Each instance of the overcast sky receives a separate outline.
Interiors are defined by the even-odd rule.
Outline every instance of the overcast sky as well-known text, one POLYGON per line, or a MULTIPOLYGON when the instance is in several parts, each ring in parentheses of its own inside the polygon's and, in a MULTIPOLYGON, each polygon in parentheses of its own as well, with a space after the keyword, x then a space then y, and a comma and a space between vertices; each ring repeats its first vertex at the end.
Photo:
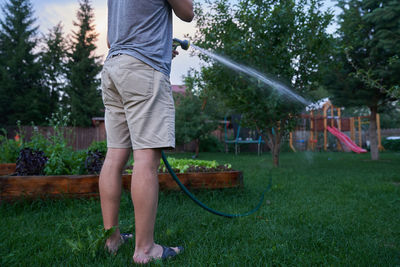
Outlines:
MULTIPOLYGON (((35 15, 37 18, 41 33, 47 33, 49 29, 61 21, 64 27, 64 32, 69 35, 74 28, 72 23, 76 18, 76 12, 79 6, 78 4, 78 0, 31 0, 34 6, 35 15)), ((107 52, 106 42, 107 20, 107 0, 92 0, 92 4, 95 12, 95 19, 96 31, 100 34, 97 44, 97 55, 101 55, 104 59, 107 52)), ((182 76, 186 74, 190 67, 198 69, 200 61, 197 57, 191 57, 187 51, 179 50, 180 54, 178 57, 173 60, 171 74, 171 84, 182 84, 182 76)), ((194 22, 190 23, 182 22, 174 16, 174 37, 179 38, 183 38, 184 34, 194 35, 195 30, 194 22)), ((333 0, 327 0, 329 1, 324 1, 327 7, 333 7, 333 0)), ((2 7, 6 0, 0 0, 2 7)))

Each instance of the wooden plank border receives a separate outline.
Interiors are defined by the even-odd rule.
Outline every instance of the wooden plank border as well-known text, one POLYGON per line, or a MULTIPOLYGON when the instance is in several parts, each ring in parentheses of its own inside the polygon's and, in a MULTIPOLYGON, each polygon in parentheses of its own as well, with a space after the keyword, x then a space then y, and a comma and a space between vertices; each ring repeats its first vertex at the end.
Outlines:
MULTIPOLYGON (((10 200, 22 197, 30 198, 35 197, 59 197, 63 196, 72 197, 97 197, 99 192, 98 185, 99 175, 87 175, 67 176, 62 175, 58 176, 0 176, 0 200, 10 200)), ((218 189, 239 187, 243 186, 243 177, 242 172, 238 171, 228 171, 230 172, 190 173, 176 174, 183 184, 190 189, 218 189)), ((178 186, 169 174, 165 173, 159 173, 159 184, 161 190, 179 190, 178 186)), ((125 190, 130 190, 131 175, 122 175, 122 183, 125 190)))

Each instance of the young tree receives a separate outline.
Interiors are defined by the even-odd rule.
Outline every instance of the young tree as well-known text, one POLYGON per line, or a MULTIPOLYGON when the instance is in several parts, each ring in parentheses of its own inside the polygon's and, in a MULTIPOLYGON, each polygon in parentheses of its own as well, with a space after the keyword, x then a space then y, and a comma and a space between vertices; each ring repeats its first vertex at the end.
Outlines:
POLYGON ((387 1, 369 0, 365 1, 357 0, 341 0, 337 3, 342 10, 339 21, 340 27, 338 31, 337 49, 326 75, 326 83, 329 90, 334 96, 332 100, 335 104, 348 107, 355 106, 367 106, 370 111, 370 122, 369 131, 371 154, 371 160, 379 160, 376 117, 378 110, 394 100, 400 83, 400 60, 398 56, 400 49, 400 2, 396 0, 387 1))
POLYGON ((99 89, 100 82, 98 75, 101 70, 101 66, 99 62, 100 58, 95 55, 96 45, 94 44, 99 34, 95 32, 94 19, 94 12, 89 0, 81 0, 79 3, 79 9, 77 13, 77 21, 73 24, 78 27, 78 30, 73 32, 73 38, 67 66, 67 76, 68 84, 65 91, 65 99, 67 106, 71 113, 71 119, 76 125, 83 126, 87 126, 91 125, 91 118, 102 114, 102 106, 101 93, 99 89))
POLYGON ((200 143, 209 137, 212 131, 216 130, 218 127, 218 121, 225 115, 224 108, 220 102, 211 95, 207 95, 207 90, 198 90, 198 83, 196 86, 197 77, 198 73, 193 70, 190 70, 187 77, 185 77, 185 83, 187 87, 185 94, 175 96, 176 110, 176 142, 179 144, 184 144, 193 141, 196 143, 195 153, 194 157, 198 157, 200 149, 200 143))
MULTIPOLYGON (((268 0, 264 1, 248 0, 239 0, 237 5, 231 6, 227 0, 219 0, 211 4, 208 9, 202 9, 198 4, 196 9, 198 31, 194 41, 200 47, 213 50, 217 53, 225 55, 236 61, 252 67, 262 72, 271 74, 290 85, 296 93, 305 95, 317 87, 320 80, 319 65, 326 56, 329 50, 329 37, 325 30, 333 18, 330 12, 321 12, 322 1, 316 0, 284 1, 268 0)), ((202 68, 200 81, 208 90, 220 95, 228 107, 243 115, 241 122, 251 127, 256 127, 264 137, 272 152, 274 165, 278 167, 281 139, 296 125, 296 115, 304 108, 303 104, 289 101, 260 81, 232 71, 213 61, 208 58, 203 59, 210 64, 202 68)))
POLYGON ((57 109, 60 105, 61 99, 63 95, 64 90, 66 81, 66 72, 67 46, 66 41, 63 36, 63 27, 61 21, 49 31, 48 34, 43 36, 42 40, 43 44, 42 51, 40 54, 40 62, 42 67, 43 77, 43 86, 45 86, 50 93, 51 101, 49 104, 51 107, 52 113, 55 113, 57 109))
POLYGON ((195 95, 188 89, 184 95, 180 95, 176 97, 176 101, 177 105, 176 110, 176 140, 178 144, 183 144, 188 143, 192 141, 196 141, 196 149, 194 157, 198 157, 199 151, 200 141, 206 137, 214 130, 217 128, 217 125, 211 116, 202 108, 203 102, 199 97, 195 95))
POLYGON ((33 8, 30 0, 8 0, 2 8, 3 14, 3 18, 0 22, 1 29, 0 34, 0 119, 0 126, 15 125, 17 120, 20 120, 23 125, 32 122, 40 124, 45 122, 45 118, 50 115, 51 111, 47 105, 51 100, 49 92, 41 84, 42 79, 38 57, 34 52, 38 42, 36 20, 33 16, 33 8))

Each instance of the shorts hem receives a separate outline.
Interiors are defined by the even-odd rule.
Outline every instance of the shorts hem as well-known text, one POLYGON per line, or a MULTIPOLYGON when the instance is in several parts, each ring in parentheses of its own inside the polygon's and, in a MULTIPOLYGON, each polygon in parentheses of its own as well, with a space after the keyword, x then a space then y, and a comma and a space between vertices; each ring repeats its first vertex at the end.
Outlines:
POLYGON ((130 149, 133 147, 130 145, 114 144, 107 144, 107 148, 111 148, 124 149, 130 149))
POLYGON ((175 148, 175 144, 155 144, 151 145, 147 145, 139 146, 141 145, 136 146, 132 146, 133 151, 134 150, 151 149, 169 149, 167 150, 173 149, 175 148))

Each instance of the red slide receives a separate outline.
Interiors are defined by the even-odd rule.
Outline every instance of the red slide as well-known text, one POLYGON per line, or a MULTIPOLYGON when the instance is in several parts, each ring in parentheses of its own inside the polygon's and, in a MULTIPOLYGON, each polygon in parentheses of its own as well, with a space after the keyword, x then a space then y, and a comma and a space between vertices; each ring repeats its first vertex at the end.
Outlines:
POLYGON ((358 146, 346 135, 338 130, 337 128, 333 127, 327 126, 328 131, 338 138, 340 140, 342 144, 346 146, 354 152, 357 153, 365 153, 368 151, 364 149, 363 149, 358 146))

